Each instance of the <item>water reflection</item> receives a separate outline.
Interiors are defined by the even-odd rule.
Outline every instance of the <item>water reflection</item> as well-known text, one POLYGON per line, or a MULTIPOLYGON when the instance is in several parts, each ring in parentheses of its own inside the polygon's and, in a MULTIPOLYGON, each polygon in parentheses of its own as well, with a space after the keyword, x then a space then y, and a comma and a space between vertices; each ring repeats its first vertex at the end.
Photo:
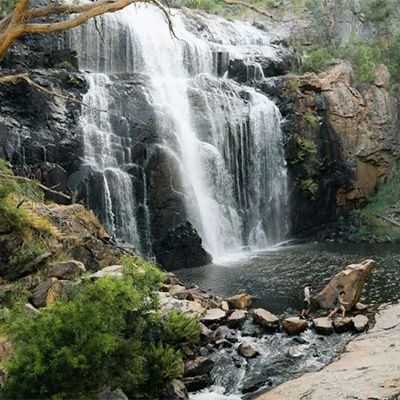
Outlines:
POLYGON ((253 305, 263 307, 274 313, 280 314, 288 309, 297 309, 301 307, 302 291, 303 284, 309 281, 313 281, 316 287, 315 293, 319 292, 333 276, 348 264, 360 262, 370 257, 376 261, 376 266, 371 280, 367 283, 362 300, 371 305, 393 302, 400 299, 400 257, 400 245, 376 244, 342 244, 330 243, 324 244, 314 243, 310 244, 282 247, 250 255, 244 258, 224 264, 213 264, 199 268, 177 271, 177 275, 187 284, 195 284, 222 296, 229 296, 241 290, 245 290, 258 298, 253 305))

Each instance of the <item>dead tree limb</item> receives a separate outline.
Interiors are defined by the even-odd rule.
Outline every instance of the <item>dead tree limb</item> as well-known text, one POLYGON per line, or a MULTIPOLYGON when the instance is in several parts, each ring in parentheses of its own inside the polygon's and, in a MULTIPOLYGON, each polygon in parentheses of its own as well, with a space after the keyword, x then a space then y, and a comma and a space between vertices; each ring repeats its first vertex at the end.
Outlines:
POLYGON ((91 19, 104 14, 118 11, 134 3, 151 3, 157 6, 163 13, 165 17, 172 35, 175 36, 170 16, 164 5, 157 0, 100 0, 82 4, 52 4, 40 7, 28 8, 29 0, 19 0, 14 9, 9 15, 0 20, 0 59, 2 59, 9 48, 17 38, 27 33, 45 33, 58 32, 76 27, 91 19), (61 20, 53 22, 35 22, 35 19, 49 17, 59 16, 61 20), (69 15, 73 17, 65 19, 69 15))
POLYGON ((62 192, 51 189, 37 181, 26 177, 10 175, 8 174, 0 173, 0 179, 7 180, 26 181, 24 182, 34 183, 43 190, 50 193, 55 194, 69 200, 71 200, 71 196, 68 195, 62 192))

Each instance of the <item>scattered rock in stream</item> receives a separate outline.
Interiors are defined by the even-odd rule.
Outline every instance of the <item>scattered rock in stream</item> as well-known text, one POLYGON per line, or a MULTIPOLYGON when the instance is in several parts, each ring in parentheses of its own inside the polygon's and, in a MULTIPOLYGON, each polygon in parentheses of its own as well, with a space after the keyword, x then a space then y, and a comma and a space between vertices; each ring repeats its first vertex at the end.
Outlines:
POLYGON ((192 392, 197 391, 203 389, 208 386, 211 380, 209 376, 207 374, 203 374, 203 375, 192 377, 185 377, 181 380, 185 385, 188 392, 192 392))
POLYGON ((227 322, 228 327, 233 328, 238 328, 242 326, 245 321, 247 316, 247 312, 243 310, 236 310, 228 317, 227 322))
POLYGON ((189 398, 187 390, 185 385, 181 380, 175 379, 171 382, 171 386, 168 395, 168 400, 189 400, 189 398))
POLYGON ((238 294, 233 296, 226 299, 227 302, 230 308, 235 309, 241 310, 245 310, 249 308, 251 304, 252 300, 250 295, 246 293, 240 293, 238 294))
POLYGON ((207 325, 213 324, 214 323, 218 323, 225 319, 226 315, 226 312, 218 308, 212 308, 214 309, 207 310, 206 314, 201 318, 201 322, 202 322, 207 325))
POLYGON ((253 310, 253 320, 258 324, 269 330, 275 330, 279 328, 279 318, 273 314, 266 310, 261 308, 260 308, 253 310))
POLYGON ((334 328, 337 333, 342 333, 350 330, 354 328, 353 319, 350 317, 346 317, 342 318, 338 318, 334 319, 333 324, 334 324, 334 328))
POLYGON ((313 320, 315 331, 320 334, 325 335, 329 335, 333 333, 333 325, 331 320, 325 317, 320 317, 322 318, 316 318, 313 320))
POLYGON ((253 358, 260 354, 259 353, 251 344, 247 342, 242 342, 244 343, 241 343, 238 349, 239 354, 246 358, 253 358))
POLYGON ((358 332, 362 332, 366 330, 369 324, 369 322, 368 317, 360 314, 352 318, 354 329, 358 332))
POLYGON ((191 360, 187 361, 184 366, 184 376, 188 377, 201 375, 206 374, 210 374, 211 371, 214 365, 214 361, 209 358, 201 356, 191 360))
POLYGON ((291 335, 295 335, 299 334, 307 329, 308 325, 306 320, 301 319, 298 317, 290 317, 285 319, 282 323, 282 328, 287 334, 291 335))

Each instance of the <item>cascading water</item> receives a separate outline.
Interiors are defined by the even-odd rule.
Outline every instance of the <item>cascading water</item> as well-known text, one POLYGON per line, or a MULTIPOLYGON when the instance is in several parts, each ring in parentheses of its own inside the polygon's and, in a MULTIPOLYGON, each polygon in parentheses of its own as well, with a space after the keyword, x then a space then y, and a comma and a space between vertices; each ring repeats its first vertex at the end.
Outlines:
MULTIPOLYGON (((134 211, 135 203, 132 184, 130 175, 121 169, 121 162, 126 158, 125 149, 129 149, 123 139, 113 134, 109 114, 105 112, 100 112, 93 108, 84 108, 81 119, 81 123, 84 134, 84 163, 101 175, 100 192, 103 198, 103 207, 98 211, 106 227, 110 233, 137 246, 139 242, 134 211)), ((89 89, 82 101, 100 110, 109 110, 109 95, 107 88, 111 83, 107 75, 96 73, 87 75, 89 89)), ((128 143, 129 138, 125 138, 128 143)))
MULTIPOLYGON (((98 27, 102 34, 101 38, 93 22, 74 31, 69 38, 71 46, 77 50, 82 69, 92 71, 88 75, 90 89, 84 100, 101 108, 109 108, 113 94, 107 90, 111 83, 105 74, 139 74, 143 76, 146 95, 155 115, 158 142, 180 162, 179 174, 183 183, 187 216, 202 237, 205 248, 214 256, 241 250, 243 246, 262 248, 282 240, 286 231, 286 172, 281 140, 279 111, 267 97, 250 88, 225 77, 231 60, 244 60, 254 74, 254 79, 263 77, 262 68, 256 59, 277 57, 268 35, 246 23, 226 21, 215 17, 209 20, 202 16, 186 15, 174 10, 172 20, 177 39, 171 35, 163 15, 158 8, 147 5, 133 5, 115 14, 103 16, 98 27)), ((143 242, 143 230, 136 226, 137 210, 135 205, 139 195, 146 208, 146 194, 135 193, 128 170, 133 161, 129 151, 136 139, 124 131, 125 138, 115 132, 106 112, 95 117, 96 111, 90 110, 83 113, 82 122, 85 138, 85 161, 103 174, 104 182, 101 189, 104 200, 103 222, 118 236, 137 245, 143 242)), ((142 166, 136 165, 141 171, 143 182, 147 181, 142 166)), ((146 227, 146 242, 150 236, 146 227)))

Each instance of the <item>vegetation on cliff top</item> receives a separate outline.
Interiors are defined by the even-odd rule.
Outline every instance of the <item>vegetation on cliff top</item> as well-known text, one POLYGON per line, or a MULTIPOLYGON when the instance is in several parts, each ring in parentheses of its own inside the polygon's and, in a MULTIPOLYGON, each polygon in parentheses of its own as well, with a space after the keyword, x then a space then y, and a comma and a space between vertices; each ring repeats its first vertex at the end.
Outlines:
POLYGON ((326 10, 322 0, 307 0, 306 5, 314 19, 314 24, 325 27, 325 34, 317 38, 317 43, 312 46, 299 70, 302 73, 310 71, 318 73, 324 70, 335 59, 343 59, 350 62, 355 72, 355 85, 361 88, 373 83, 375 78, 374 71, 378 64, 386 64, 391 74, 391 85, 397 85, 400 81, 400 31, 395 7, 400 7, 400 0, 370 0, 362 5, 362 12, 365 24, 372 23, 376 32, 375 37, 364 38, 354 35, 347 44, 343 45, 339 43, 334 35, 335 26, 334 13, 346 6, 346 3, 331 3, 332 10, 326 10))

